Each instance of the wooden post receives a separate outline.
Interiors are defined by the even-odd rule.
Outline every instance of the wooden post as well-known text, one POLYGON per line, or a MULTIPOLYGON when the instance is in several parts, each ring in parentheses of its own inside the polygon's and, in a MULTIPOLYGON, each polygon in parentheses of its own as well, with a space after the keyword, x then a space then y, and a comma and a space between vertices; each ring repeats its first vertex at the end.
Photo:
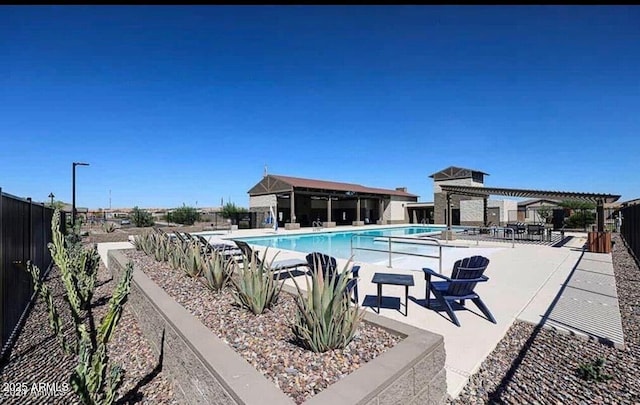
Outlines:
POLYGON ((484 197, 483 200, 483 226, 488 226, 488 197, 484 197))

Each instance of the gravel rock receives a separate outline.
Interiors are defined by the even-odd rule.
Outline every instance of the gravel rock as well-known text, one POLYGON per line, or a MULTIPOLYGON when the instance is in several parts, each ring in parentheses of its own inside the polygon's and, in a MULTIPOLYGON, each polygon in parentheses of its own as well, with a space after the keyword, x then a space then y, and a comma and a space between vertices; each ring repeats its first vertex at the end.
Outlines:
POLYGON ((622 350, 593 341, 516 321, 482 364, 478 372, 474 374, 459 396, 449 403, 456 404, 511 403, 566 404, 640 404, 640 296, 640 270, 617 233, 612 237, 615 243, 612 254, 626 347, 622 350), (601 382, 587 381, 580 378, 577 371, 580 366, 599 358, 605 359, 603 372, 611 376, 610 380, 601 382))
POLYGON ((395 345, 402 338, 363 321, 355 338, 346 348, 322 353, 314 353, 295 344, 290 324, 297 310, 294 299, 290 294, 282 293, 276 305, 261 315, 256 315, 236 305, 230 287, 214 294, 204 286, 202 281, 186 276, 183 271, 173 269, 168 263, 157 262, 140 251, 130 250, 125 252, 129 259, 180 304, 198 318, 201 322, 289 396, 297 403, 301 403, 352 372, 364 364, 395 345))
MULTIPOLYGON (((63 352, 49 325, 47 308, 39 296, 22 328, 7 362, 0 373, 0 382, 5 392, 0 392, 0 404, 74 404, 79 403, 69 384, 69 378, 77 363, 77 357, 63 352), (20 387, 27 387, 29 392, 19 391, 20 387)), ((126 305, 112 339, 108 345, 108 352, 112 363, 121 365, 124 370, 123 383, 115 397, 122 403, 157 404, 176 404, 171 383, 159 366, 158 362, 142 333, 134 316, 126 305)), ((54 267, 48 276, 46 283, 50 288, 63 323, 63 332, 70 338, 74 338, 73 327, 69 308, 63 297, 64 290, 58 269, 54 267)), ((97 303, 93 310, 95 320, 98 324, 106 312, 108 300, 116 284, 101 261, 93 303, 97 303)))

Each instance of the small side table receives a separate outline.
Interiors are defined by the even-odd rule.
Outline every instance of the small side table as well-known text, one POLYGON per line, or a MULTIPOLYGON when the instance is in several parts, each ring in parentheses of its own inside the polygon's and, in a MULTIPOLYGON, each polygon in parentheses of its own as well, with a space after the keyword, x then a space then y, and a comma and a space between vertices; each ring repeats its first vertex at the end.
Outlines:
POLYGON ((414 286, 414 282, 413 275, 408 275, 388 273, 375 273, 372 280, 373 283, 377 284, 377 294, 378 314, 380 313, 380 309, 382 294, 382 285, 386 284, 389 285, 405 285, 405 317, 408 313, 408 290, 410 286, 414 286))

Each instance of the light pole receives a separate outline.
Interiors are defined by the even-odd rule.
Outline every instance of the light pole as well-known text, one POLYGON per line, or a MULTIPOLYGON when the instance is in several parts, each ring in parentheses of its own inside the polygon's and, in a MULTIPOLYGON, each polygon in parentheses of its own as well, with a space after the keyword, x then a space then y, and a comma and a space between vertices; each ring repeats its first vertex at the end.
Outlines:
POLYGON ((75 187, 76 189, 75 172, 76 166, 89 166, 89 164, 87 163, 77 162, 73 162, 72 165, 72 227, 75 228, 76 208, 75 195, 76 197, 75 187))
POLYGON ((53 204, 55 196, 52 192, 47 196, 51 199, 51 207, 53 207, 53 204))

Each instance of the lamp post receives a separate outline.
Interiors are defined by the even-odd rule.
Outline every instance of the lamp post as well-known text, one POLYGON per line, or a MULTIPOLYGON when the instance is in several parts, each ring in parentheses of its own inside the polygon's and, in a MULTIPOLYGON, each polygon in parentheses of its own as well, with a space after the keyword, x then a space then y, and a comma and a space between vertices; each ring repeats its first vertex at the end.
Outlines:
POLYGON ((53 204, 55 196, 52 192, 47 196, 51 199, 50 205, 52 206, 50 207, 53 207, 53 204))
POLYGON ((73 162, 72 165, 72 227, 76 228, 75 227, 76 211, 76 204, 75 200, 76 192, 75 193, 76 184, 75 177, 76 179, 75 172, 76 166, 89 166, 89 164, 87 163, 77 162, 73 162))

